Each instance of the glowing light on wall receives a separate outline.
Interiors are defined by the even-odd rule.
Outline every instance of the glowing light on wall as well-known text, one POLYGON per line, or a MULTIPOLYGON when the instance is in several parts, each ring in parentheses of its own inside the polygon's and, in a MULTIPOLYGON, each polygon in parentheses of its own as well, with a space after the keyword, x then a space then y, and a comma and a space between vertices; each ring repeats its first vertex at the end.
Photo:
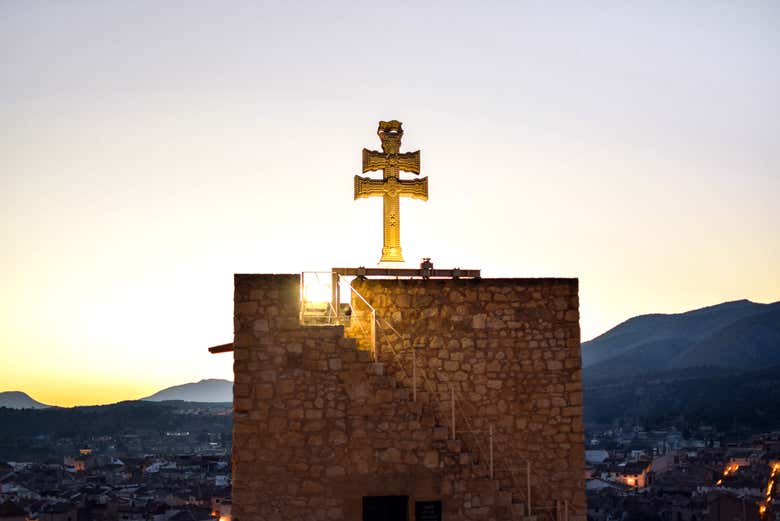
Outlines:
POLYGON ((332 298, 332 286, 330 273, 309 272, 304 272, 302 278, 302 285, 303 289, 302 300, 309 302, 330 302, 332 298))

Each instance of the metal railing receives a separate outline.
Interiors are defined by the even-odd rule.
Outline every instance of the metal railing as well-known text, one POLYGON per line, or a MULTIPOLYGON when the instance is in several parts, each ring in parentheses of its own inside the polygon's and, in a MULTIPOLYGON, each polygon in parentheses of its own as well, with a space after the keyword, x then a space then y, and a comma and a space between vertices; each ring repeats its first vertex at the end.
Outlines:
POLYGON ((350 286, 351 292, 361 300, 364 305, 368 308, 368 315, 370 318, 367 329, 365 328, 360 320, 359 314, 356 314, 353 307, 353 317, 358 319, 356 323, 361 330, 364 336, 368 337, 371 355, 374 362, 378 362, 377 343, 377 324, 376 311, 360 293, 350 286))

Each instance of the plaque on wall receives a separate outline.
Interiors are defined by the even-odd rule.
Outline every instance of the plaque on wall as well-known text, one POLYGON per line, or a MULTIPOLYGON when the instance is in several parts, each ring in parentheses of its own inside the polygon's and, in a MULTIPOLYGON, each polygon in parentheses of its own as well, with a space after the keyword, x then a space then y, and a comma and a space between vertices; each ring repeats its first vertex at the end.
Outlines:
POLYGON ((363 521, 408 521, 408 496, 363 496, 363 521))
POLYGON ((415 521, 442 521, 442 501, 417 501, 415 504, 415 521))

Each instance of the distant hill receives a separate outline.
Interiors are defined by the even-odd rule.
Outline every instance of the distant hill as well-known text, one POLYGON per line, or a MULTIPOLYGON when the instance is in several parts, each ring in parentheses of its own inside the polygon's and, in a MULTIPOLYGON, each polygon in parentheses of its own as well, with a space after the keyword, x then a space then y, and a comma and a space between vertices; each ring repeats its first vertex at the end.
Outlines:
MULTIPOLYGON (((158 402, 146 401, 127 401, 103 406, 52 407, 43 409, 18 409, 0 408, 0 461, 62 461, 63 455, 72 455, 74 440, 87 440, 97 437, 112 436, 117 444, 117 450, 128 450, 128 439, 137 439, 144 443, 155 443, 169 431, 180 433, 190 433, 187 439, 182 438, 181 442, 192 447, 193 440, 208 438, 208 433, 217 434, 229 445, 232 426, 232 405, 223 403, 202 403, 171 401, 158 402), (57 442, 65 438, 67 443, 57 442)), ((140 446, 131 450, 143 450, 140 446)))
POLYGON ((8 391, 4 392, 0 392, 0 407, 4 407, 14 409, 45 409, 51 407, 35 400, 25 393, 18 391, 8 391))
POLYGON ((171 387, 162 390, 148 397, 141 399, 145 401, 159 401, 178 400, 192 402, 212 403, 217 402, 233 402, 233 384, 231 381, 219 379, 206 379, 198 382, 185 384, 171 387))
POLYGON ((755 370, 780 364, 780 303, 762 304, 741 300, 678 314, 663 315, 659 314, 645 315, 632 318, 600 336, 582 344, 582 355, 585 380, 594 381, 617 379, 624 380, 628 377, 659 372, 699 367, 715 367, 744 370, 755 370))
POLYGON ((712 424, 721 428, 754 430, 780 427, 780 359, 780 302, 762 304, 739 300, 678 314, 656 314, 634 317, 593 340, 582 344, 584 410, 586 423, 608 424, 617 419, 628 418, 651 425, 660 421, 677 421, 712 424))
POLYGON ((629 420, 635 424, 642 424, 651 429, 663 425, 710 425, 727 432, 763 432, 777 430, 780 425, 780 365, 764 369, 747 371, 731 371, 713 368, 670 371, 658 376, 648 377, 607 385, 586 385, 583 390, 584 417, 587 425, 611 425, 614 421, 629 420))

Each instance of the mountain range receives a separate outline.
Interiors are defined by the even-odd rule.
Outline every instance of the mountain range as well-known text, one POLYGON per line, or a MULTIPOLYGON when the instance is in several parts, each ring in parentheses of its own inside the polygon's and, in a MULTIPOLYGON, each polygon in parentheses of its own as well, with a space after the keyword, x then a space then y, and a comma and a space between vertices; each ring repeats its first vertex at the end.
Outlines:
POLYGON ((661 423, 713 425, 721 429, 757 431, 780 428, 780 302, 763 304, 740 300, 677 314, 653 314, 634 317, 596 338, 582 344, 584 417, 587 425, 602 425, 624 420, 652 425, 661 423))
POLYGON ((0 392, 0 407, 4 407, 14 409, 45 409, 51 407, 35 400, 25 393, 20 391, 7 391, 5 392, 0 392))
POLYGON ((621 380, 645 374, 704 367, 718 367, 733 370, 751 370, 780 365, 780 302, 763 304, 740 300, 677 314, 656 314, 637 316, 626 321, 598 337, 582 344, 583 375, 586 382, 609 380, 621 380))
MULTIPOLYGON (((206 379, 191 383, 168 387, 140 400, 145 401, 160 402, 165 401, 179 401, 205 403, 233 403, 232 390, 233 382, 220 379, 206 379)), ((0 408, 19 409, 44 409, 52 407, 35 400, 25 393, 20 391, 0 392, 0 408)))
POLYGON ((141 399, 145 401, 158 401, 179 400, 193 402, 211 403, 216 402, 233 402, 233 382, 221 379, 205 379, 198 382, 184 384, 171 387, 162 390, 152 395, 141 399))

